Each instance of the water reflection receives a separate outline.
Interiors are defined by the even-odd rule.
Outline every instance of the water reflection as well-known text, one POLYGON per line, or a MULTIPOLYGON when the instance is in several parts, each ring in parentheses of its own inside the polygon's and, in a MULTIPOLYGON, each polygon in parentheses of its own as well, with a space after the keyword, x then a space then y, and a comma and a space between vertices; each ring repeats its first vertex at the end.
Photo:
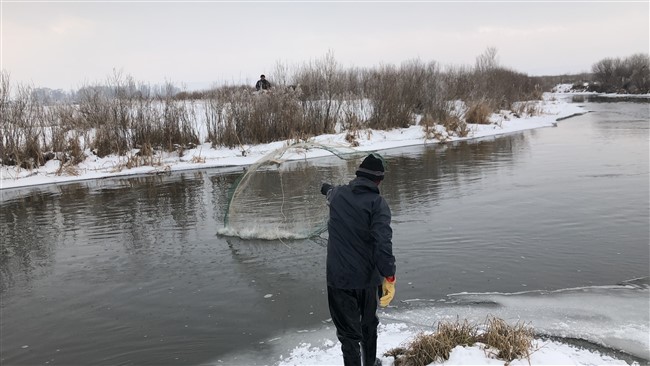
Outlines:
POLYGON ((74 249, 76 259, 60 258, 63 263, 97 256, 99 253, 118 250, 126 253, 153 252, 178 244, 182 246, 199 221, 204 221, 212 210, 205 202, 209 202, 206 187, 213 187, 223 192, 232 180, 232 175, 219 176, 217 184, 204 184, 205 172, 198 171, 168 176, 152 176, 69 184, 35 189, 33 194, 19 195, 2 202, 0 214, 0 225, 3 241, 0 265, 3 274, 0 285, 3 292, 15 285, 15 275, 20 273, 25 286, 36 276, 46 276, 42 269, 53 266, 56 259, 57 249, 74 249))
POLYGON ((43 269, 47 269, 55 253, 55 243, 61 235, 61 219, 57 220, 57 211, 61 210, 57 203, 56 196, 47 193, 22 197, 17 199, 8 207, 3 207, 0 211, 0 230, 3 243, 0 259, 0 266, 2 275, 0 279, 0 291, 4 291, 15 284, 14 274, 21 274, 27 278, 31 278, 35 272, 43 274, 43 269), (50 213, 49 217, 42 213, 50 213))
POLYGON ((447 144, 416 147, 400 149, 395 152, 387 151, 388 170, 387 177, 380 187, 389 202, 394 213, 398 215, 403 212, 425 207, 435 206, 441 197, 460 196, 467 193, 467 184, 480 184, 481 180, 491 173, 507 174, 517 158, 514 152, 525 150, 528 143, 524 134, 516 134, 503 138, 489 138, 476 141, 459 142, 447 144))
POLYGON ((581 102, 586 101, 590 103, 623 103, 621 102, 630 103, 637 103, 646 104, 650 103, 650 98, 642 96, 633 96, 635 95, 626 96, 618 95, 614 96, 592 95, 585 95, 577 99, 572 99, 576 102, 581 102))

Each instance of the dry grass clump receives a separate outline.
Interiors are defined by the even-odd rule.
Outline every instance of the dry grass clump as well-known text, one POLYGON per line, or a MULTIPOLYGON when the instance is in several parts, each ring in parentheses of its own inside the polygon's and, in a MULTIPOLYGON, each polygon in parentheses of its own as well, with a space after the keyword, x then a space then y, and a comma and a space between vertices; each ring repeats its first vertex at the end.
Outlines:
POLYGON ((479 331, 480 327, 467 321, 443 322, 439 323, 437 331, 432 334, 421 333, 406 347, 400 347, 389 350, 383 355, 395 357, 395 366, 418 366, 427 365, 433 362, 443 362, 449 359, 450 353, 456 346, 472 346, 477 343, 485 344, 486 352, 497 358, 506 361, 506 365, 513 360, 524 357, 529 358, 531 353, 532 343, 534 334, 532 328, 520 323, 512 326, 501 319, 492 317, 487 319, 484 332, 479 331))
POLYGON ((345 139, 352 147, 358 147, 359 143, 357 139, 359 138, 359 131, 357 130, 348 130, 346 134, 345 139))
POLYGON ((465 137, 469 135, 470 129, 466 122, 462 120, 456 115, 448 115, 442 122, 443 126, 445 127, 449 134, 455 134, 460 137, 465 137))
POLYGON ((470 103, 467 111, 465 115, 465 118, 468 123, 481 124, 489 124, 490 122, 489 118, 492 113, 492 109, 487 102, 483 101, 476 102, 470 103))
POLYGON ((204 164, 206 162, 206 158, 205 157, 197 156, 193 156, 191 160, 192 163, 199 164, 204 164))
POLYGON ((432 117, 426 114, 421 120, 419 124, 422 128, 425 136, 425 140, 434 139, 439 141, 443 143, 449 140, 449 130, 446 134, 441 132, 436 128, 436 124, 432 117))
POLYGON ((526 324, 518 322, 514 325, 510 325, 502 319, 492 317, 487 320, 487 327, 485 332, 479 337, 480 341, 495 350, 497 358, 505 360, 509 362, 513 360, 525 357, 529 358, 531 353, 534 330, 526 324))
POLYGON ((515 115, 517 117, 542 115, 541 106, 539 103, 535 101, 531 101, 527 102, 521 102, 513 103, 510 109, 515 115))
POLYGON ((387 351, 385 355, 395 357, 395 366, 413 366, 426 365, 438 361, 443 361, 448 359, 452 349, 458 345, 469 346, 473 345, 476 341, 478 331, 478 327, 469 323, 466 319, 462 323, 458 320, 455 322, 443 322, 439 323, 437 331, 433 334, 426 334, 422 333, 417 335, 407 348, 398 348, 387 351))
POLYGON ((84 161, 86 157, 80 141, 78 136, 68 138, 67 147, 66 145, 64 149, 65 153, 64 162, 70 161, 72 165, 76 165, 84 161))
POLYGON ((419 123, 423 130, 425 135, 425 139, 431 139, 435 138, 436 133, 435 122, 431 116, 427 115, 423 116, 419 123))

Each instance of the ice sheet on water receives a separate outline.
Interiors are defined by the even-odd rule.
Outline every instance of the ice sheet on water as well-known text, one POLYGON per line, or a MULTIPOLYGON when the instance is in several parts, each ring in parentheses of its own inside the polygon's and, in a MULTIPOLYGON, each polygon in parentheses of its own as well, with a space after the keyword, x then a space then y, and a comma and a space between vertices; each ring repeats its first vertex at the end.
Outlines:
POLYGON ((638 279, 634 281, 614 286, 600 286, 577 288, 554 291, 535 291, 510 294, 500 293, 464 293, 449 295, 451 301, 443 304, 438 303, 432 307, 412 306, 410 311, 390 313, 390 317, 394 320, 406 321, 421 324, 433 325, 441 320, 467 319, 478 322, 483 322, 487 316, 495 316, 512 323, 520 321, 531 325, 538 334, 557 337, 581 339, 609 348, 622 351, 650 361, 650 291, 646 280, 638 279))
MULTIPOLYGON (((645 360, 650 359, 649 348, 649 291, 648 278, 628 281, 620 285, 587 287, 552 291, 537 291, 514 293, 466 293, 450 295, 446 301, 432 300, 413 300, 396 302, 391 308, 379 312, 380 321, 378 352, 382 354, 390 349, 404 344, 420 331, 433 331, 439 321, 453 321, 464 319, 483 325, 488 316, 499 317, 513 324, 520 321, 532 326, 537 333, 554 337, 582 339, 609 349, 619 350, 645 360)), ((268 354, 277 355, 280 364, 310 363, 315 364, 340 364, 340 346, 336 342, 334 326, 329 322, 325 322, 322 327, 305 332, 285 332, 272 342, 266 342, 263 350, 236 354, 237 360, 249 364, 268 364, 268 354)), ((563 342, 542 341, 544 345, 533 355, 538 364, 573 364, 579 360, 581 364, 622 364, 619 360, 568 345, 563 342)), ((529 363, 525 359, 512 363, 524 365, 529 363)), ((474 364, 481 358, 471 358, 469 364, 474 364)), ((465 352, 456 356, 472 356, 465 352)))

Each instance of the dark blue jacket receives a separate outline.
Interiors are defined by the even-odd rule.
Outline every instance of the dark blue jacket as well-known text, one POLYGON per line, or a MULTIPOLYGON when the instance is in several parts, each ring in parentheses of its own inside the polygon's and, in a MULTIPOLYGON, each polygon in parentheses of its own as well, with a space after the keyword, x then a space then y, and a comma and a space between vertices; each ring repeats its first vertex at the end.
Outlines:
POLYGON ((257 91, 258 91, 261 89, 266 90, 270 88, 271 86, 270 82, 268 80, 264 79, 261 79, 257 81, 255 86, 257 91))
POLYGON ((343 289, 362 289, 374 287, 380 285, 384 277, 393 276, 395 272, 395 259, 392 253, 392 244, 391 213, 389 206, 379 192, 378 186, 369 179, 362 177, 357 177, 345 185, 325 188, 323 193, 326 193, 330 212, 328 224, 328 230, 329 236, 327 254, 327 286, 343 289))

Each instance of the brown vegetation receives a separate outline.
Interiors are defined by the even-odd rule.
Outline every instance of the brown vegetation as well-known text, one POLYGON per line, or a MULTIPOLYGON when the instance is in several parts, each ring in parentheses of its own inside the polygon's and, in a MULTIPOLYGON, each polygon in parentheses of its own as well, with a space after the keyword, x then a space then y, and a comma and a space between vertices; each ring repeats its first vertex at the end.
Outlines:
POLYGON ((593 83, 590 87, 590 91, 602 92, 640 94, 650 93, 650 59, 647 54, 635 54, 626 58, 606 58, 596 63, 592 66, 593 78, 593 83))
POLYGON ((534 334, 532 328, 524 324, 518 323, 513 326, 498 318, 490 317, 486 322, 483 332, 478 325, 472 324, 467 321, 440 322, 436 331, 432 334, 419 333, 406 347, 395 348, 386 352, 384 356, 395 357, 395 366, 421 366, 436 362, 443 362, 449 359, 451 351, 457 346, 473 346, 477 343, 482 343, 485 347, 485 352, 495 357, 504 360, 506 365, 515 359, 528 358, 533 351, 533 338, 534 334))
POLYGON ((415 123, 417 115, 426 116, 429 130, 433 132, 436 125, 444 126, 449 136, 468 136, 467 123, 489 123, 489 116, 500 108, 510 108, 515 102, 540 98, 541 91, 533 79, 523 74, 500 67, 496 60, 496 50, 490 49, 478 57, 475 67, 468 66, 443 68, 433 61, 426 63, 416 59, 405 62, 399 66, 385 65, 369 69, 342 69, 330 51, 322 58, 300 65, 293 74, 285 65, 277 65, 277 77, 270 92, 257 93, 251 86, 226 86, 199 92, 181 92, 171 84, 158 88, 137 83, 129 76, 115 71, 104 84, 84 86, 67 100, 44 98, 42 90, 20 85, 12 94, 8 73, 3 71, 0 93, 0 143, 2 164, 36 167, 45 163, 47 154, 65 162, 82 160, 87 149, 101 157, 109 155, 128 156, 137 148, 139 157, 154 157, 159 151, 182 152, 204 142, 219 146, 244 149, 244 145, 307 137, 328 133, 349 131, 350 140, 365 128, 386 129, 407 127, 415 123), (463 100, 471 108, 464 116, 457 113, 449 101, 463 100))

